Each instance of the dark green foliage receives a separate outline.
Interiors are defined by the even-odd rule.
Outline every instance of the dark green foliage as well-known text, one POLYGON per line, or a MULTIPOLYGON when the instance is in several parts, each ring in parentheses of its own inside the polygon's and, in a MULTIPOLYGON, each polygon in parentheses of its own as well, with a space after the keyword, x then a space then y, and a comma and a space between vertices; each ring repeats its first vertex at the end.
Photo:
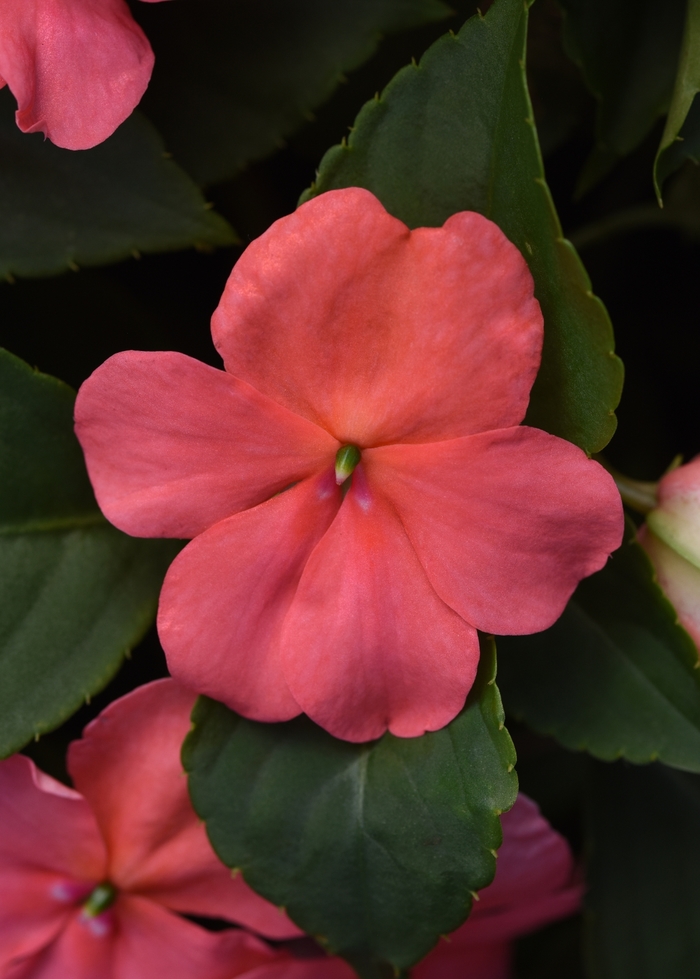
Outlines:
POLYGON ((0 670, 0 756, 15 752, 34 736, 54 728, 74 712, 87 698, 103 687, 118 668, 125 653, 139 640, 153 619, 162 576, 179 547, 172 541, 141 541, 122 534, 105 521, 96 504, 72 425, 74 393, 57 379, 38 373, 5 351, 0 351, 0 670))
POLYGON ((605 0, 559 0, 566 14, 565 37, 570 54, 582 68, 590 89, 598 99, 597 143, 581 175, 578 189, 587 190, 610 170, 617 160, 633 151, 645 138, 658 118, 667 112, 671 103, 681 44, 686 5, 685 0, 605 0))
POLYGON ((501 684, 507 710, 543 734, 551 734, 569 749, 586 750, 605 761, 623 757, 639 763, 657 759, 686 770, 700 772, 700 675, 697 650, 688 635, 677 623, 675 612, 655 582, 650 561, 635 540, 632 529, 626 543, 614 554, 605 569, 581 583, 562 618, 547 632, 525 637, 506 637, 498 639, 501 684))
POLYGON ((164 135, 168 148, 197 180, 206 184, 228 179, 249 162, 278 148, 286 136, 311 117, 311 110, 327 99, 346 72, 360 65, 374 52, 382 34, 445 18, 450 7, 439 0, 213 0, 192 0, 162 5, 135 4, 134 13, 143 24, 156 52, 156 69, 143 106, 164 135))
POLYGON ((201 192, 172 160, 167 159, 162 141, 151 125, 137 112, 104 143, 88 151, 71 151, 57 148, 38 134, 21 134, 14 121, 14 100, 8 89, 0 92, 0 277, 50 275, 72 267, 116 261, 137 252, 165 251, 191 247, 209 248, 235 243, 235 234, 224 219, 207 208, 201 192))
POLYGON ((697 927, 700 905, 698 882, 700 875, 700 778, 657 765, 639 768, 623 763, 613 765, 592 764, 588 822, 588 930, 589 976, 599 979, 695 979, 700 973, 700 931, 697 927))
POLYGON ((512 805, 517 791, 512 743, 505 728, 495 678, 494 644, 484 642, 478 678, 463 712, 445 729, 409 740, 387 735, 375 742, 360 745, 337 741, 303 717, 284 724, 267 725, 246 721, 216 702, 202 697, 194 711, 194 730, 185 743, 183 759, 190 776, 190 794, 217 853, 229 867, 241 869, 248 883, 271 901, 286 908, 291 917, 331 951, 345 956, 364 978, 407 968, 426 954, 442 934, 454 929, 467 917, 473 891, 489 883, 495 870, 494 852, 502 840, 498 814, 512 805))

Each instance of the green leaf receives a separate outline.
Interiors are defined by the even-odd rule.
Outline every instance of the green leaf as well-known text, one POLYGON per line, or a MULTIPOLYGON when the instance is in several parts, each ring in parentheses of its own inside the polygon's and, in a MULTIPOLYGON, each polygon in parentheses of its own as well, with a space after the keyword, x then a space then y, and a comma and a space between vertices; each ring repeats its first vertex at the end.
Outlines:
POLYGON ((657 119, 668 111, 671 102, 682 39, 686 0, 582 0, 559 0, 565 12, 565 41, 572 58, 581 66, 589 88, 599 101, 597 121, 597 145, 586 164, 579 180, 579 191, 584 192, 604 176, 619 159, 633 151, 649 133, 657 119))
POLYGON ((545 339, 542 365, 532 393, 528 422, 574 442, 590 452, 599 450, 613 434, 622 381, 622 366, 614 355, 612 328, 604 307, 591 293, 588 277, 572 246, 564 238, 544 177, 524 72, 527 10, 522 0, 496 0, 486 16, 471 17, 457 36, 444 36, 429 49, 419 64, 400 71, 378 99, 367 104, 359 114, 347 145, 331 148, 322 161, 317 181, 306 197, 339 187, 361 186, 373 191, 391 213, 411 226, 440 226, 454 212, 473 209, 494 220, 518 247, 530 266, 545 320, 545 339))
POLYGON ((587 916, 590 975, 603 979, 695 979, 700 973, 700 891, 697 884, 700 877, 700 781, 697 777, 656 765, 646 767, 594 765, 590 797, 588 836, 589 863, 587 904, 591 913, 587 916))
POLYGON ((346 72, 359 66, 374 53, 382 34, 417 26, 447 17, 450 8, 440 0, 298 0, 201 0, 153 6, 140 4, 135 12, 156 51, 156 68, 142 106, 154 121, 179 161, 201 184, 227 180, 246 164, 279 148, 284 138, 311 117, 311 111, 330 96, 346 72))
POLYGON ((700 0, 687 0, 686 20, 677 74, 668 116, 654 166, 654 183, 658 201, 662 202, 662 187, 667 177, 682 165, 685 159, 692 158, 697 164, 700 153, 700 101, 690 116, 696 94, 700 93, 700 0))
POLYGON ((59 380, 36 372, 6 351, 0 350, 0 672, 0 756, 10 755, 35 736, 58 726, 90 696, 100 690, 117 670, 125 653, 137 642, 153 620, 162 577, 180 545, 172 541, 145 541, 128 537, 109 525, 98 510, 72 423, 74 393, 59 380))
POLYGON ((500 680, 507 711, 543 734, 550 734, 568 748, 587 751, 604 761, 622 757, 641 764, 657 759, 681 769, 700 773, 700 674, 697 650, 687 633, 679 626, 675 611, 655 581, 651 563, 634 538, 634 529, 629 527, 627 540, 611 559, 605 569, 582 582, 560 620, 546 632, 526 637, 499 638, 500 680))
POLYGON ((14 100, 7 88, 0 93, 0 277, 53 274, 76 266, 100 264, 115 261, 139 252, 167 251, 193 246, 205 248, 235 243, 236 236, 225 220, 208 209, 200 191, 174 162, 167 158, 162 141, 149 122, 136 112, 105 142, 91 150, 78 152, 57 148, 39 134, 23 135, 14 123, 14 100))
POLYGON ((216 702, 201 697, 193 714, 194 728, 184 745, 183 757, 195 809, 204 820, 215 850, 228 866, 241 869, 247 882, 271 901, 285 908, 302 929, 319 938, 328 949, 347 958, 362 976, 373 977, 405 969, 424 956, 442 935, 461 925, 471 906, 471 892, 488 885, 495 871, 494 852, 502 840, 498 815, 513 804, 517 790, 512 743, 504 727, 500 699, 495 683, 495 651, 492 642, 485 641, 477 680, 463 712, 445 729, 409 740, 386 735, 376 742, 358 745, 336 740, 304 718, 273 725, 247 722, 216 702))

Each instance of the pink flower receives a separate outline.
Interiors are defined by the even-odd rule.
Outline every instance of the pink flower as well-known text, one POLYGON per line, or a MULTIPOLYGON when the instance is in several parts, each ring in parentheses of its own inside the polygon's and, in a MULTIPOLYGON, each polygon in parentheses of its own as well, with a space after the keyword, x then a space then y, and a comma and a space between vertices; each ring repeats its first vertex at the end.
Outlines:
POLYGON ((174 912, 229 919, 273 938, 296 936, 299 932, 281 912, 250 890, 240 877, 234 879, 214 854, 188 799, 186 780, 179 761, 180 745, 187 731, 194 698, 171 680, 154 682, 111 704, 69 749, 69 768, 78 792, 68 788, 39 772, 28 758, 18 755, 0 763, 0 972, 2 979, 131 979, 226 979, 277 961, 276 953, 256 938, 239 929, 210 933, 174 912))
POLYGON ((412 971, 412 979, 511 979, 513 939, 578 911, 581 904, 583 885, 567 843, 542 816, 534 802, 521 793, 512 809, 502 816, 503 843, 498 856, 496 877, 490 886, 481 891, 467 922, 444 940, 412 971))
POLYGON ((147 38, 133 19, 125 0, 1 0, 0 5, 0 88, 7 84, 18 102, 17 124, 24 133, 42 132, 57 145, 74 150, 90 148, 106 139, 129 116, 145 92, 153 69, 154 56, 147 38))
POLYGON ((476 213, 457 213, 443 227, 409 230, 366 191, 354 188, 321 195, 278 222, 249 246, 233 270, 211 326, 227 371, 216 370, 177 353, 124 352, 111 358, 81 387, 76 406, 76 428, 100 505, 111 522, 132 535, 194 538, 171 565, 161 595, 158 627, 172 673, 185 684, 258 721, 283 721, 303 711, 333 735, 353 741, 373 740, 387 729, 407 738, 445 726, 462 708, 478 663, 477 631, 522 634, 545 629, 556 620, 579 580, 600 568, 622 539, 622 508, 612 478, 573 444, 521 424, 539 362, 544 327, 529 271, 518 251, 494 224, 476 213))
POLYGON ((675 607, 680 622, 700 648, 700 455, 690 462, 668 473, 658 482, 658 505, 647 514, 646 525, 640 529, 638 537, 654 564, 659 583, 675 607))

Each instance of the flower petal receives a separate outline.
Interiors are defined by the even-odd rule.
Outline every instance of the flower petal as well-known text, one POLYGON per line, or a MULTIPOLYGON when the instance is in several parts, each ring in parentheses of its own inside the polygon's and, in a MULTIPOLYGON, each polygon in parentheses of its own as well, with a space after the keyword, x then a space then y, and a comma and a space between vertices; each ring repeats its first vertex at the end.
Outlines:
POLYGON ((450 218, 442 228, 422 228, 412 231, 387 213, 374 195, 357 187, 324 193, 277 222, 247 248, 233 270, 212 323, 213 339, 230 372, 332 433, 338 440, 365 446, 397 441, 433 441, 519 423, 524 416, 541 355, 542 319, 526 262, 495 224, 473 212, 462 212, 450 218))
POLYGON ((259 506, 223 521, 190 543, 176 558, 167 574, 161 594, 158 621, 159 632, 172 674, 191 688, 220 700, 246 717, 263 721, 282 721, 297 715, 301 710, 287 688, 280 660, 280 633, 308 557, 333 520, 341 499, 331 468, 326 473, 303 482, 259 506))
MULTIPOLYGON (((35 954, 55 939, 65 925, 72 911, 69 905, 53 897, 55 890, 64 882, 60 875, 28 867, 7 866, 5 859, 0 859, 0 933, 2 940, 0 947, 0 975, 4 975, 2 969, 16 958, 35 954)), ((0 833, 4 829, 0 823, 0 833)))
POLYGON ((481 891, 468 921, 454 936, 463 935, 465 941, 476 942, 510 939, 580 910, 583 893, 583 887, 568 843, 542 816, 537 805, 521 792, 513 808, 502 815, 503 844, 499 851, 496 876, 492 884, 481 891))
POLYGON ((546 924, 577 912, 581 905, 583 890, 569 845, 542 816, 536 804, 521 792, 513 808, 502 816, 503 844, 499 851, 496 876, 492 884, 481 891, 467 922, 441 942, 414 970, 415 979, 511 979, 512 939, 546 924))
POLYGON ((195 695, 168 679, 143 686, 110 705, 87 728, 83 738, 69 746, 69 768, 76 784, 80 786, 94 811, 108 845, 110 862, 107 875, 117 886, 146 895, 174 909, 189 913, 227 918, 275 938, 292 937, 299 932, 279 910, 250 890, 242 880, 233 880, 229 870, 215 857, 204 828, 192 808, 180 759, 181 744, 189 730, 195 695))
POLYGON ((431 586, 391 504, 367 486, 361 463, 353 474, 352 485, 335 520, 310 557, 284 625, 282 652, 286 678, 295 700, 310 717, 336 737, 358 742, 376 739, 388 729, 397 736, 412 737, 443 727, 460 711, 474 679, 479 655, 477 633, 440 600, 431 586))
POLYGON ((76 403, 76 431, 85 452, 88 469, 100 506, 108 519, 125 532, 137 536, 193 537, 218 521, 266 499, 292 483, 332 463, 338 444, 321 429, 278 405, 229 375, 179 353, 126 351, 110 358, 82 385, 76 403))
POLYGON ((31 760, 20 754, 0 762, 0 953, 0 966, 19 956, 32 954, 51 941, 64 925, 72 903, 90 890, 92 885, 103 876, 106 864, 106 854, 93 816, 85 800, 76 793, 38 771, 31 760))
POLYGON ((246 979, 356 979, 356 974, 353 970, 345 961, 338 957, 322 956, 307 958, 294 958, 290 956, 284 957, 280 955, 278 960, 262 966, 246 974, 246 979))
POLYGON ((99 880, 104 875, 106 855, 96 822, 86 801, 75 793, 65 794, 54 789, 48 776, 37 774, 33 762, 24 756, 16 755, 0 762, 0 866, 33 869, 51 872, 59 877, 85 881, 99 880))
POLYGON ((131 113, 140 100, 150 80, 154 58, 149 42, 132 17, 125 0, 3 0, 0 18, 0 72, 18 101, 17 123, 22 132, 42 132, 57 145, 73 150, 89 148, 105 140, 131 113))
POLYGON ((113 970, 109 975, 115 979, 152 979, 163 976, 169 979, 229 979, 275 960, 277 954, 260 940, 237 929, 216 933, 208 931, 168 911, 150 900, 133 896, 124 896, 115 907, 118 921, 118 940, 115 944, 113 970))
POLYGON ((432 584, 442 599, 480 630, 500 634, 529 634, 548 628, 558 618, 579 581, 602 567, 622 540, 623 518, 620 498, 611 476, 573 444, 533 428, 523 426, 427 445, 396 445, 370 450, 363 454, 369 479, 386 493, 396 508, 432 584))
POLYGON ((675 609, 680 622, 700 650, 700 569, 667 544, 647 527, 643 526, 638 533, 638 539, 653 562, 658 582, 675 609))
POLYGON ((3 979, 69 979, 112 979, 111 965, 116 936, 111 929, 104 934, 95 933, 78 912, 74 912, 59 935, 41 951, 21 961, 3 973, 3 979))
POLYGON ((511 943, 507 941, 479 944, 470 944, 466 947, 461 943, 454 943, 452 935, 441 940, 431 953, 411 970, 412 979, 513 979, 513 949, 511 943))

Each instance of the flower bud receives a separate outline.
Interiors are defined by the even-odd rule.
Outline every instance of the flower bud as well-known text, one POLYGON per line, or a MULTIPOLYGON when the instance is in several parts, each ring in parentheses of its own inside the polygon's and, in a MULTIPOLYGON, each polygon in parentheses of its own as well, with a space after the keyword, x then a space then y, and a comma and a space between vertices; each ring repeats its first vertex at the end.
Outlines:
POLYGON ((657 506, 648 513, 646 525, 639 532, 639 540, 653 562, 659 583, 675 608, 680 622, 700 648, 700 455, 689 463, 673 470, 659 481, 657 506))

